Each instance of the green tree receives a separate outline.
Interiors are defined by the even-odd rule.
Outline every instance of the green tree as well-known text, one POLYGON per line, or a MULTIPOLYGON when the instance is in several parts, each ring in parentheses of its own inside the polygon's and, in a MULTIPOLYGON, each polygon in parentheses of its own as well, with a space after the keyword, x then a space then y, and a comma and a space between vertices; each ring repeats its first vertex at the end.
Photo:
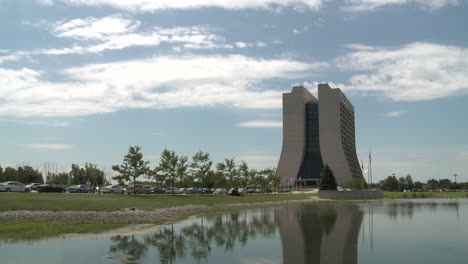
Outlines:
POLYGON ((423 183, 419 181, 418 181, 414 182, 413 188, 414 187, 416 189, 422 189, 423 187, 423 183))
POLYGON ((108 184, 108 180, 106 179, 104 171, 98 168, 97 169, 97 165, 89 162, 87 162, 84 169, 85 179, 87 182, 88 180, 92 183, 98 186, 100 186, 108 184))
MULTIPOLYGON (((128 154, 124 156, 122 165, 113 165, 112 168, 115 171, 119 173, 119 175, 113 177, 113 179, 118 181, 122 186, 124 182, 129 182, 133 183, 134 190, 136 190, 136 183, 137 178, 143 175, 148 175, 149 171, 149 167, 148 166, 149 162, 143 160, 143 154, 139 151, 142 149, 138 146, 131 146, 129 149, 128 154)), ((136 191, 134 192, 136 195, 136 191)))
POLYGON ((354 179, 347 182, 344 185, 345 188, 353 190, 361 190, 362 188, 366 189, 368 186, 366 181, 365 180, 365 179, 360 178, 358 179, 354 179))
POLYGON ((452 181, 449 179, 440 179, 439 182, 441 188, 446 189, 450 189, 452 185, 452 181))
POLYGON ((22 167, 18 167, 17 172, 18 170, 18 176, 17 181, 27 184, 28 183, 44 183, 44 180, 41 173, 36 169, 30 166, 24 166, 22 167))
POLYGON ((2 175, 3 179, 2 182, 5 181, 18 181, 18 173, 17 169, 10 167, 6 167, 3 172, 2 175))
POLYGON ((164 182, 165 186, 169 185, 174 188, 179 174, 179 168, 184 166, 179 165, 179 158, 173 150, 172 151, 164 149, 161 155, 159 165, 154 170, 154 175, 159 182, 164 182))
POLYGON ((429 179, 431 180, 428 180, 426 185, 427 189, 432 189, 432 190, 440 188, 440 184, 438 180, 434 179, 429 179))
POLYGON ((69 172, 70 182, 72 184, 82 184, 86 183, 86 171, 78 165, 76 164, 72 164, 71 167, 71 171, 69 172))
POLYGON ((3 175, 3 169, 0 165, 0 182, 4 182, 3 175))
POLYGON ((48 184, 67 185, 71 184, 69 173, 63 172, 61 173, 49 173, 46 177, 46 181, 48 184))
POLYGON ((391 175, 393 176, 388 176, 386 179, 381 182, 381 186, 382 190, 393 191, 397 191, 399 187, 399 182, 395 175, 391 175))
POLYGON ((234 184, 236 184, 236 180, 238 176, 238 170, 236 169, 236 165, 235 158, 228 159, 226 158, 224 162, 218 163, 216 167, 218 172, 226 179, 226 183, 231 187, 240 187, 234 184))
POLYGON ((211 168, 213 163, 210 159, 210 157, 209 153, 205 153, 201 151, 198 151, 192 158, 192 162, 190 163, 189 174, 192 180, 192 182, 196 182, 200 185, 196 187, 207 187, 208 185, 208 177, 210 176, 211 168))
POLYGON ((337 186, 334 174, 330 167, 326 164, 323 169, 321 173, 320 184, 320 190, 337 190, 337 186))
POLYGON ((414 189, 415 188, 414 185, 413 180, 411 176, 411 175, 408 174, 405 178, 405 189, 410 190, 414 189))
POLYGON ((241 161, 241 163, 238 167, 237 185, 244 188, 248 186, 252 188, 251 183, 254 178, 258 176, 257 170, 249 169, 248 165, 245 161, 241 161))

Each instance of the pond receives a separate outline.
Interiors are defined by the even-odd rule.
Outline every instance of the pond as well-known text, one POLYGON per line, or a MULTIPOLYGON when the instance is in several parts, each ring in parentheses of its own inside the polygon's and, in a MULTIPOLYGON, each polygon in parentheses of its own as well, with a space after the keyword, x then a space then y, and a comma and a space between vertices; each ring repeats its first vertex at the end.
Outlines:
POLYGON ((46 263, 50 264, 61 263, 206 263, 256 263, 260 264, 283 263, 293 264, 312 263, 330 264, 347 263, 393 263, 468 263, 468 199, 422 199, 367 203, 336 203, 293 205, 278 207, 251 209, 194 217, 178 223, 160 226, 139 226, 96 235, 71 235, 53 239, 23 242, 0 241, 0 263, 46 263))

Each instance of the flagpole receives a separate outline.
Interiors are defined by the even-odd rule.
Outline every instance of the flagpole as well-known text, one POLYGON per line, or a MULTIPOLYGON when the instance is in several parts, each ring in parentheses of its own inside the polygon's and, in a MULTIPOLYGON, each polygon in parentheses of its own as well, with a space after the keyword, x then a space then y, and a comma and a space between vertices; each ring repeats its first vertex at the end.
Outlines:
POLYGON ((371 158, 371 150, 369 150, 369 168, 370 176, 371 184, 371 188, 373 185, 372 171, 371 158))
POLYGON ((361 160, 361 165, 362 179, 361 183, 362 183, 361 189, 363 192, 364 188, 364 179, 363 164, 363 160, 361 160))

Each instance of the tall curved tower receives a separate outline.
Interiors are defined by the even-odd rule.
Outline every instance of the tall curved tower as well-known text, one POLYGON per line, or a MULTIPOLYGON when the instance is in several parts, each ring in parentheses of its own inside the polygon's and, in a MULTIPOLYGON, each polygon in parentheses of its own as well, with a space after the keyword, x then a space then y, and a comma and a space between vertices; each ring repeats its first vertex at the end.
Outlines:
POLYGON ((355 144, 354 107, 338 87, 333 89, 327 84, 318 84, 318 100, 303 87, 299 86, 293 88, 292 92, 283 94, 283 146, 276 173, 281 177, 282 184, 291 185, 298 179, 305 184, 311 186, 318 185, 323 164, 328 164, 333 171, 338 185, 342 185, 355 178, 363 177, 357 158, 355 144))

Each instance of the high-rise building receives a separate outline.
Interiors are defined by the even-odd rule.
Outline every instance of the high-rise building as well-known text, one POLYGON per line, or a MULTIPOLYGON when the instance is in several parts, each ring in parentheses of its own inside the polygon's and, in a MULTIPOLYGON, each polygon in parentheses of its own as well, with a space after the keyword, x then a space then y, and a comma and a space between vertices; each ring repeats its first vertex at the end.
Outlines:
POLYGON ((302 86, 295 86, 290 93, 283 93, 283 146, 276 173, 281 177, 282 184, 291 185, 298 181, 305 185, 318 185, 322 168, 326 163, 333 170, 338 185, 342 185, 349 181, 363 176, 357 157, 355 145, 354 107, 339 88, 332 88, 327 84, 318 84, 318 100, 302 86))

